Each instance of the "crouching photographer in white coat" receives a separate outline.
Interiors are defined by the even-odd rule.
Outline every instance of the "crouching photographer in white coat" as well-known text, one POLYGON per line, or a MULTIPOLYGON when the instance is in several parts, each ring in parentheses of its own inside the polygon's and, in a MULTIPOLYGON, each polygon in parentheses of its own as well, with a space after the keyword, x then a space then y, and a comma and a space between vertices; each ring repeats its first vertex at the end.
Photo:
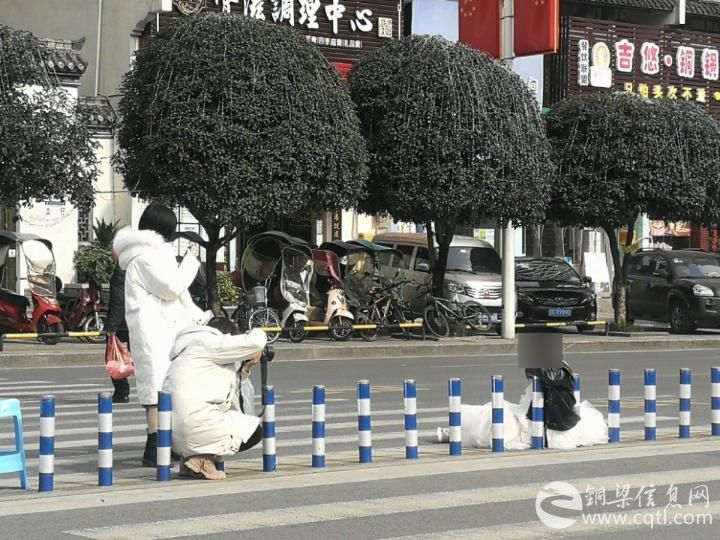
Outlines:
POLYGON ((172 412, 173 450, 183 457, 180 469, 180 476, 195 476, 213 480, 225 479, 225 473, 216 469, 215 463, 223 460, 223 456, 229 456, 253 447, 262 440, 262 431, 260 420, 255 416, 243 412, 238 386, 241 379, 249 377, 251 367, 259 362, 266 343, 266 334, 258 328, 247 334, 240 334, 237 326, 227 319, 215 318, 205 326, 190 327, 178 334, 171 356, 171 363, 164 382, 163 390, 172 394, 173 408, 172 412))

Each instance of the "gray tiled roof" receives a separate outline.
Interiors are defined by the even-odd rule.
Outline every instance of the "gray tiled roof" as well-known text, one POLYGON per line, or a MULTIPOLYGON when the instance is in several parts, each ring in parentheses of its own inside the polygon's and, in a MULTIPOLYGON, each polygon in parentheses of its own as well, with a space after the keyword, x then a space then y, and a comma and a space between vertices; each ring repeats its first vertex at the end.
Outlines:
MULTIPOLYGON (((675 5, 675 0, 576 0, 581 3, 591 4, 614 7, 619 7, 645 9, 669 12, 673 10, 675 5)), ((688 14, 715 18, 720 16, 720 0, 687 0, 686 9, 688 14)))
POLYGON ((716 17, 720 17, 720 2, 713 0, 689 0, 687 3, 687 13, 695 15, 707 16, 715 18, 716 17))
POLYGON ((104 96, 97 96, 95 97, 83 97, 79 98, 79 104, 81 112, 86 119, 91 127, 102 129, 108 129, 112 127, 118 118, 108 98, 104 96))
POLYGON ((87 64, 80 55, 77 47, 82 47, 83 40, 79 41, 47 39, 40 40, 47 46, 50 51, 50 57, 47 62, 48 67, 55 70, 58 75, 73 76, 80 77, 86 70, 87 64))
MULTIPOLYGON (((663 11, 672 11, 674 8, 675 0, 577 0, 581 3, 615 7, 625 7, 663 11)), ((688 0, 688 6, 692 0, 688 0)))

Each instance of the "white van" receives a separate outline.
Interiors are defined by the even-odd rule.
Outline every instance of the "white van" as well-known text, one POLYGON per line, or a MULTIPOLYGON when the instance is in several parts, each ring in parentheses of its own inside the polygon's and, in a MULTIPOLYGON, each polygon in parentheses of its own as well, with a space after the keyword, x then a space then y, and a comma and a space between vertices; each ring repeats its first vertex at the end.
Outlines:
MULTIPOLYGON (((490 243, 465 236, 455 236, 451 242, 445 278, 446 297, 462 302, 474 300, 486 307, 493 315, 493 320, 499 320, 502 304, 501 258, 490 243)), ((383 233, 376 236, 371 240, 375 243, 396 249, 403 254, 403 265, 408 279, 427 284, 431 280, 430 267, 426 235, 422 233, 383 233)), ((408 286, 402 291, 415 312, 422 312, 424 297, 418 292, 416 287, 408 286)))

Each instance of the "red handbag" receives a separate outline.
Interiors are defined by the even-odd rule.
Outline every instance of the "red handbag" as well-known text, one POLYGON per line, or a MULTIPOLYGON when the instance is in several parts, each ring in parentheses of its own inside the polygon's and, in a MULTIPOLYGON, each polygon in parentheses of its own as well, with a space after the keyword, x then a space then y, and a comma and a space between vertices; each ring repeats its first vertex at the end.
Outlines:
POLYGON ((124 343, 118 339, 116 335, 112 333, 107 339, 105 360, 106 362, 106 369, 110 377, 115 380, 123 379, 128 377, 134 375, 134 367, 130 353, 124 343))

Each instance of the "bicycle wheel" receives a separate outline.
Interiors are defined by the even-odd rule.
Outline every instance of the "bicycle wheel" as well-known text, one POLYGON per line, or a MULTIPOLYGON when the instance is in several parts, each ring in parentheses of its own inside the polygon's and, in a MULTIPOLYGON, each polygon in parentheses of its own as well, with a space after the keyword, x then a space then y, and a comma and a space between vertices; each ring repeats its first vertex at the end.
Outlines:
MULTIPOLYGON (((368 308, 358 310, 356 320, 358 325, 379 324, 379 321, 375 321, 369 308, 368 308)), ((373 329, 358 330, 360 336, 364 341, 371 342, 376 341, 378 333, 378 327, 373 329)))
POLYGON ((423 311, 423 322, 427 330, 433 335, 439 338, 449 337, 450 333, 450 326, 446 316, 433 304, 429 304, 423 311))
MULTIPOLYGON (((393 316, 395 320, 395 323, 400 324, 408 322, 404 312, 402 308, 398 302, 394 302, 393 309, 393 316)), ((411 330, 408 328, 400 328, 400 330, 405 338, 405 339, 410 340, 411 338, 411 330)))
POLYGON ((464 323, 468 324, 473 330, 480 332, 486 332, 492 327, 492 317, 489 311, 485 307, 478 303, 473 301, 470 301, 460 305, 461 315, 464 323))
MULTIPOLYGON (((249 330, 254 328, 273 327, 280 327, 280 322, 276 314, 270 309, 262 308, 251 313, 248 322, 249 330)), ((268 343, 274 343, 277 339, 280 333, 281 332, 266 332, 268 343)))

